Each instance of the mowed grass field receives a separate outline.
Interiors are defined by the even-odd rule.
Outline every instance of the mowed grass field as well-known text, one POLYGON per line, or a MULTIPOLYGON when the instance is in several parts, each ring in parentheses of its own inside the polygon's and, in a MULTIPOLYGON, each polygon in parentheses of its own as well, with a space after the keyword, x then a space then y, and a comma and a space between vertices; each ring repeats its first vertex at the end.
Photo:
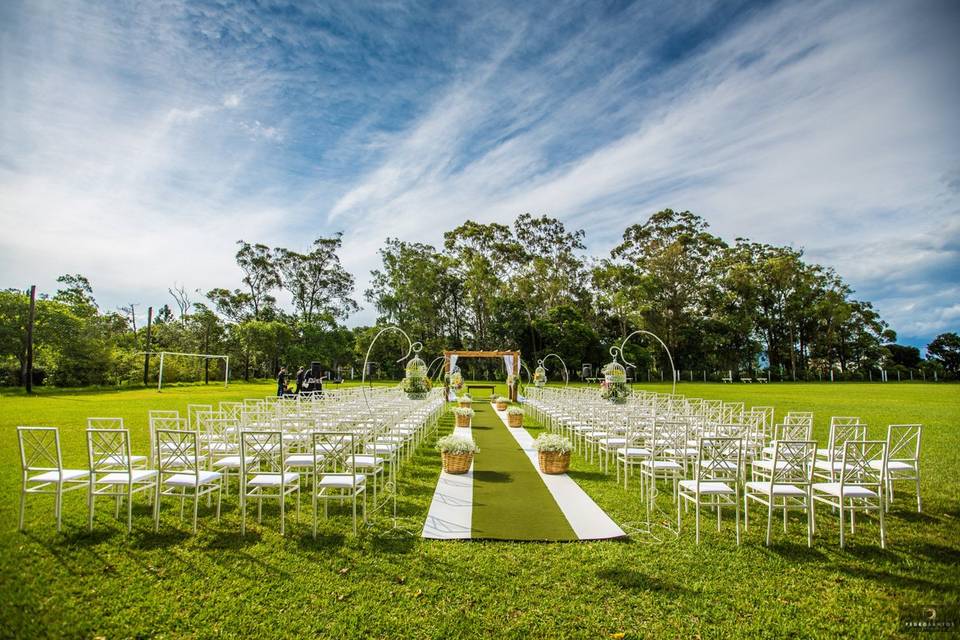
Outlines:
MULTIPOLYGON (((775 406, 779 417, 789 410, 814 411, 817 437, 825 443, 830 415, 860 415, 874 437, 884 437, 887 423, 923 422, 923 514, 917 514, 912 497, 901 492, 887 521, 888 549, 880 550, 876 521, 861 520, 845 551, 838 548, 838 519, 825 508, 818 510, 818 530, 812 550, 807 548, 804 521, 794 515, 787 535, 775 524, 773 546, 764 547, 761 511, 738 548, 728 513, 719 533, 710 514, 704 514, 701 546, 694 545, 692 514, 685 517, 681 538, 658 545, 643 541, 571 543, 444 542, 389 534, 387 519, 353 539, 344 514, 321 523, 319 538, 311 538, 308 501, 297 525, 290 519, 286 537, 280 537, 276 507, 266 508, 262 527, 254 523, 241 538, 235 488, 225 500, 221 523, 202 506, 199 534, 193 537, 173 502, 166 503, 159 535, 154 533, 146 499, 137 502, 131 536, 106 500, 99 502, 94 534, 87 534, 83 491, 66 496, 63 534, 55 533, 51 497, 29 501, 26 533, 15 530, 20 477, 15 427, 22 424, 60 426, 66 465, 86 468, 84 421, 91 416, 122 416, 131 430, 136 451, 147 452, 147 409, 185 409, 187 403, 211 403, 272 394, 269 384, 171 388, 160 395, 150 390, 0 396, 0 637, 29 638, 227 637, 248 638, 488 638, 897 637, 902 606, 960 602, 960 385, 839 384, 709 385, 681 383, 677 391, 691 396, 775 406)), ((405 528, 420 530, 439 472, 439 456, 426 444, 401 474, 399 509, 405 528)), ((574 458, 572 475, 620 523, 639 522, 644 518, 636 483, 627 491, 580 458, 574 458)), ((661 507, 671 515, 672 502, 662 495, 661 507)), ((669 385, 648 385, 665 392, 669 385)))

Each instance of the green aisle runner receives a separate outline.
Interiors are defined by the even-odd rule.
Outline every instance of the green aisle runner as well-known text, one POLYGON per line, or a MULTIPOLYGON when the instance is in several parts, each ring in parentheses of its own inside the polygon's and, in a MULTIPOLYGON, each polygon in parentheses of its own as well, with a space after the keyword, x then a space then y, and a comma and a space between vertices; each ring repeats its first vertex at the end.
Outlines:
POLYGON ((577 540, 578 538, 529 459, 489 404, 485 403, 474 403, 475 414, 472 423, 472 435, 481 452, 474 458, 473 491, 472 537, 517 540, 577 540))

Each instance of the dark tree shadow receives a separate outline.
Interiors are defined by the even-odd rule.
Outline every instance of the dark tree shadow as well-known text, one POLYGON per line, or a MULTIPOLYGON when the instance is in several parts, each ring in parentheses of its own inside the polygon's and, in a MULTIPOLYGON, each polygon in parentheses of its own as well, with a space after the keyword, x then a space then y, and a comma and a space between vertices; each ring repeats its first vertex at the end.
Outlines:
POLYGON ((598 577, 613 583, 622 588, 640 591, 651 591, 681 593, 688 590, 674 582, 647 575, 633 569, 619 568, 613 569, 605 569, 598 572, 598 577))

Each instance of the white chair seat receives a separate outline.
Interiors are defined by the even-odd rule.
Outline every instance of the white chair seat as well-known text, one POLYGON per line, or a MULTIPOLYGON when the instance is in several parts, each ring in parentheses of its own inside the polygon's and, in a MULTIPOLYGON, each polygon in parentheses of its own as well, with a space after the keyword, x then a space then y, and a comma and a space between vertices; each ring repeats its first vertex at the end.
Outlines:
POLYGON ((642 462, 642 466, 650 468, 651 467, 657 470, 678 470, 682 469, 681 465, 675 461, 663 460, 647 460, 642 462))
POLYGON ((63 469, 59 472, 55 470, 42 473, 29 478, 29 482, 65 482, 89 476, 89 472, 84 470, 63 469))
MULTIPOLYGON (((762 460, 755 460, 752 464, 754 469, 758 469, 763 471, 770 472, 774 471, 774 460, 770 459, 766 459, 762 460)), ((780 461, 776 468, 779 470, 787 469, 788 465, 785 461, 780 461)))
POLYGON ((819 470, 830 471, 840 473, 844 468, 844 464, 840 461, 835 461, 831 463, 829 460, 818 460, 814 462, 814 467, 819 470))
MULTIPOLYGON (((98 460, 98 466, 103 465, 109 465, 126 466, 127 462, 126 456, 118 455, 110 455, 98 460)), ((142 463, 147 460, 147 456, 137 455, 132 455, 130 458, 130 464, 134 465, 142 463)))
MULTIPOLYGON (((773 495, 782 496, 805 496, 806 494, 803 489, 794 485, 786 484, 773 484, 773 495)), ((747 488, 756 493, 770 494, 770 483, 761 481, 750 481, 745 484, 747 488)))
POLYGON ((129 475, 125 472, 117 472, 109 473, 96 479, 98 484, 127 484, 131 482, 135 484, 149 480, 157 475, 157 470, 133 469, 129 475))
MULTIPOLYGON (((220 468, 241 468, 241 456, 228 456, 214 461, 212 466, 220 468)), ((253 464, 256 460, 256 458, 252 456, 248 456, 245 460, 246 464, 253 464)))
MULTIPOLYGON (((916 468, 914 464, 902 461, 894 460, 890 460, 887 464, 888 471, 914 471, 916 468)), ((868 462, 871 469, 881 470, 883 466, 882 460, 875 460, 868 462)))
POLYGON ((358 474, 354 475, 348 474, 323 475, 317 485, 326 488, 349 488, 361 486, 365 484, 366 478, 363 474, 358 474))
POLYGON ((221 473, 213 471, 200 471, 198 475, 191 473, 185 473, 172 475, 164 481, 164 484, 172 486, 193 487, 212 483, 218 480, 222 477, 221 473))
POLYGON ((396 446, 392 444, 382 443, 370 443, 365 446, 365 451, 372 453, 392 453, 396 450, 396 446))
POLYGON ((722 469, 728 471, 733 471, 738 468, 735 462, 727 460, 700 460, 699 464, 702 468, 715 469, 722 469))
POLYGON ((295 472, 288 472, 283 474, 283 478, 281 480, 281 474, 261 474, 255 476, 247 482, 247 486, 262 487, 278 487, 282 484, 290 485, 298 481, 300 474, 295 472))
POLYGON ((354 467, 375 467, 383 464, 384 459, 380 457, 369 455, 356 455, 352 457, 346 457, 345 462, 349 465, 352 461, 354 467))
MULTIPOLYGON (((843 487, 842 493, 842 498, 871 498, 878 497, 878 494, 869 488, 857 485, 847 485, 843 487)), ((837 497, 841 497, 841 485, 838 481, 831 483, 815 483, 812 488, 816 491, 837 497)))
POLYGON ((636 447, 621 448, 623 447, 617 449, 617 453, 619 456, 632 457, 647 457, 651 455, 650 451, 647 449, 636 447))
MULTIPOLYGON (((701 481, 699 485, 699 494, 734 494, 735 490, 723 482, 707 481, 701 481)), ((697 489, 697 484, 695 480, 684 480, 679 483, 682 488, 692 493, 696 493, 697 489)))
MULTIPOLYGON (((311 454, 292 454, 294 455, 287 456, 285 460, 285 465, 291 467, 312 467, 314 463, 314 456, 311 454)), ((318 459, 323 459, 323 454, 317 456, 318 459)))

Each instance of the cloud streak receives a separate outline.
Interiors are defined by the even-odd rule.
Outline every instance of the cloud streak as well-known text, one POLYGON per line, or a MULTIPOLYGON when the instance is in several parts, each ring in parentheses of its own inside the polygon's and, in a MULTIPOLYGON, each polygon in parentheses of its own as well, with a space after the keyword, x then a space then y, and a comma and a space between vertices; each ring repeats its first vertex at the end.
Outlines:
MULTIPOLYGON (((30 228, 30 234, 5 233, 0 241, 0 274, 6 287, 35 282, 49 289, 58 273, 80 271, 90 276, 107 306, 133 301, 158 303, 173 280, 204 290, 240 280, 232 259, 237 238, 299 247, 318 235, 344 230, 344 263, 358 278, 360 293, 386 236, 433 242, 466 218, 506 223, 525 211, 553 215, 586 232, 590 251, 601 254, 616 244, 623 229, 664 207, 692 209, 728 240, 741 236, 804 248, 810 258, 833 266, 905 336, 918 341, 958 326, 960 218, 960 125, 953 115, 960 100, 956 77, 958 11, 949 3, 640 3, 606 7, 568 3, 464 5, 401 3, 374 11, 348 3, 310 6, 277 2, 261 7, 170 1, 123 6, 74 3, 5 5, 0 11, 0 221, 5 229, 30 228)), ((369 309, 352 321, 373 320, 369 309)))

